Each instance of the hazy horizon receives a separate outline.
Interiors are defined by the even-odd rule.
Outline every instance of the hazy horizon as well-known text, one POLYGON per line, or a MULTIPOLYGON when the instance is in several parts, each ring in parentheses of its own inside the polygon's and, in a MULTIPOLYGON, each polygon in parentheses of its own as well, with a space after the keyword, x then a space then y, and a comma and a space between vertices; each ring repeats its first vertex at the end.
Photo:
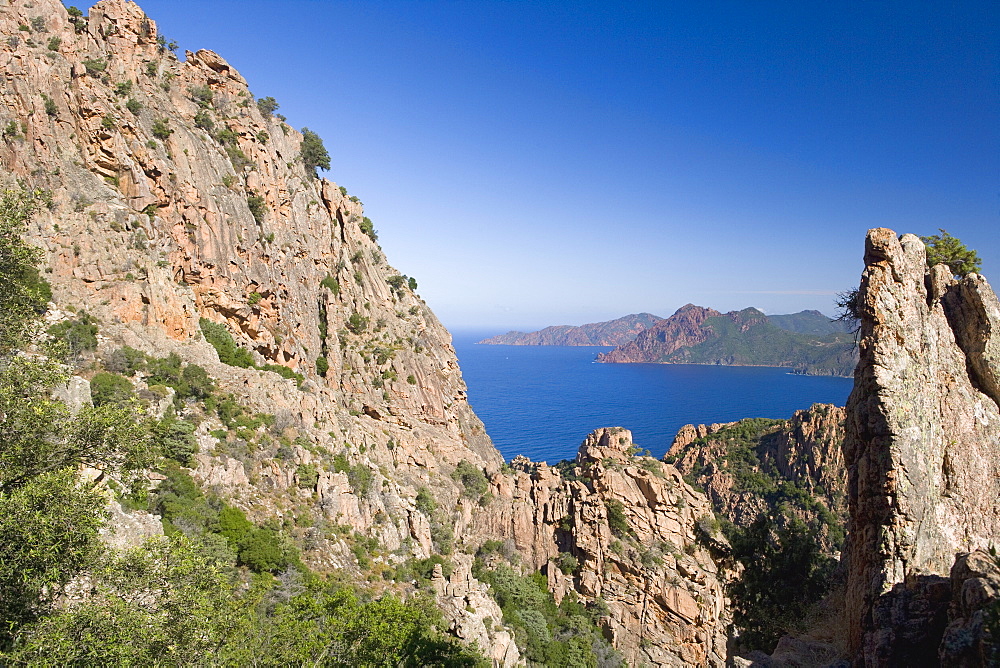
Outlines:
POLYGON ((944 228, 980 253, 987 278, 1000 263, 1000 94, 1000 9, 995 3, 967 2, 944 6, 903 3, 816 5, 797 3, 604 3, 293 0, 284 3, 176 0, 151 0, 138 3, 181 50, 212 49, 238 69, 258 97, 275 96, 291 126, 318 131, 331 154, 332 169, 324 174, 364 201, 391 264, 418 281, 420 294, 448 327, 511 329, 597 322, 644 310, 665 317, 688 301, 726 311, 753 305, 770 314, 813 309, 832 314, 835 294, 858 284, 867 229, 880 226, 927 236, 944 228))

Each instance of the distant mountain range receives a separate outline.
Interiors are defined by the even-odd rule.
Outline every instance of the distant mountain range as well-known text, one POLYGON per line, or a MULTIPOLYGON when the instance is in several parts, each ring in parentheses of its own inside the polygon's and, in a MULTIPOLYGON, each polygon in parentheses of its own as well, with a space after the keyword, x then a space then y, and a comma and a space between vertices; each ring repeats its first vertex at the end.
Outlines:
POLYGON ((585 324, 580 326, 550 326, 538 331, 529 333, 513 331, 479 341, 480 344, 501 345, 546 345, 569 346, 620 346, 632 341, 641 333, 664 319, 648 313, 628 315, 611 321, 585 324))
POLYGON ((512 332, 483 340, 483 344, 531 345, 616 345, 615 350, 597 355, 597 361, 607 363, 678 363, 788 367, 804 374, 850 376, 858 359, 853 335, 843 323, 834 321, 818 311, 808 310, 799 313, 769 316, 753 307, 723 314, 713 309, 687 304, 666 320, 647 313, 631 315, 607 322, 578 326, 557 326, 530 333, 512 332))

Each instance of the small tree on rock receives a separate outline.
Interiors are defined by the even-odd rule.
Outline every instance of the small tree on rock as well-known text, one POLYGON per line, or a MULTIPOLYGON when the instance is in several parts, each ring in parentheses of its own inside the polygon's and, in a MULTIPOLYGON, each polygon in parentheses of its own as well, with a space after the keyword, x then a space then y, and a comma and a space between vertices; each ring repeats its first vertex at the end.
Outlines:
POLYGON ((946 264, 951 270, 954 276, 963 277, 970 273, 978 273, 981 269, 981 260, 976 251, 968 248, 957 238, 952 236, 943 229, 939 229, 941 235, 924 236, 920 237, 926 246, 928 267, 933 267, 938 264, 946 264))
POLYGON ((301 158, 308 173, 314 176, 316 175, 316 168, 321 168, 325 170, 330 170, 330 156, 319 135, 307 128, 302 128, 303 140, 301 146, 301 158))

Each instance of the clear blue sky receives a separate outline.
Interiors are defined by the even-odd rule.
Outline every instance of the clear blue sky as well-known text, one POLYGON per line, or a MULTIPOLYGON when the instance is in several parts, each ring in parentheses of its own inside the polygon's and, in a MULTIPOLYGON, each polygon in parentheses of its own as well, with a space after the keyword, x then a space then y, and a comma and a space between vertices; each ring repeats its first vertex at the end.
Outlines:
POLYGON ((688 301, 726 311, 753 305, 773 314, 815 308, 831 314, 834 293, 858 284, 865 230, 876 225, 926 235, 943 227, 981 253, 986 276, 1000 287, 1000 2, 765 2, 323 1, 145 0, 139 4, 182 49, 212 48, 240 70, 257 96, 274 96, 293 127, 308 127, 323 136, 333 162, 326 176, 362 198, 392 265, 419 280, 420 292, 448 327, 498 330, 591 322, 641 311, 667 316, 688 301))

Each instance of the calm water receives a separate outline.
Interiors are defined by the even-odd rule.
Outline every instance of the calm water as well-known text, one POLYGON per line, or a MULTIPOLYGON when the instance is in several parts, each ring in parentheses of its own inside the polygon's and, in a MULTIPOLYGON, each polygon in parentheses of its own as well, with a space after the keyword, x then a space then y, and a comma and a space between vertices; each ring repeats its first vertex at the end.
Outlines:
POLYGON ((507 460, 521 453, 536 461, 554 462, 573 457, 586 434, 599 427, 622 426, 632 430, 636 443, 662 457, 680 426, 690 423, 726 422, 749 417, 788 418, 796 411, 817 402, 844 405, 853 383, 852 379, 792 375, 778 368, 640 364, 593 364, 596 354, 611 347, 504 346, 474 345, 476 341, 496 333, 453 332, 454 341, 473 408, 486 425, 487 432, 507 460))

